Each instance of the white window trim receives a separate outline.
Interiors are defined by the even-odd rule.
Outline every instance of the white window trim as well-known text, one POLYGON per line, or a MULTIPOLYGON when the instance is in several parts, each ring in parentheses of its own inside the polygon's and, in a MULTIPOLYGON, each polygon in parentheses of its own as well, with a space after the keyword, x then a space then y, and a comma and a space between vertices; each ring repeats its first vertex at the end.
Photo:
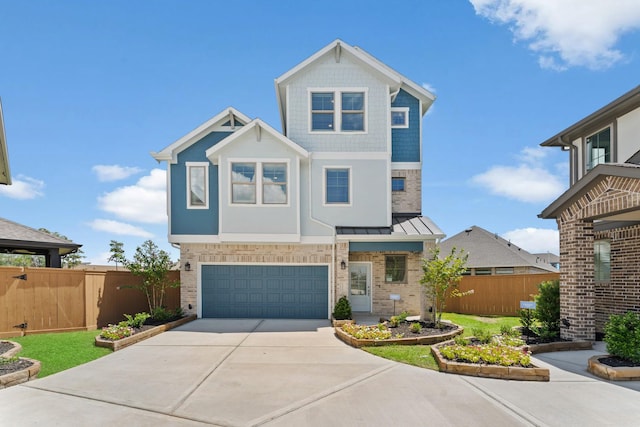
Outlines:
POLYGON ((338 88, 332 87, 318 88, 308 88, 308 132, 312 134, 338 134, 345 135, 368 134, 368 114, 369 110, 368 101, 368 88, 360 87, 344 87, 338 88), (341 131, 342 121, 342 99, 341 94, 344 92, 360 92, 364 94, 364 104, 363 131, 341 131), (334 93, 334 130, 312 130, 312 93, 334 93))
POLYGON ((391 127, 394 128, 409 128, 409 107, 391 107, 391 114, 394 112, 401 112, 405 113, 405 124, 403 125, 394 125, 392 121, 391 122, 391 127))
POLYGON ((209 166, 210 162, 185 162, 186 172, 186 201, 187 209, 209 209, 209 166), (205 201, 204 205, 192 205, 190 200, 191 186, 190 187, 191 176, 190 171, 192 167, 204 167, 205 172, 204 183, 204 189, 205 201))
POLYGON ((282 158, 229 158, 227 161, 227 169, 226 173, 228 181, 228 206, 235 208, 241 207, 250 208, 258 207, 263 208, 267 207, 278 208, 285 208, 291 206, 291 168, 290 159, 282 158), (272 203, 263 203, 263 163, 282 163, 286 164, 287 172, 287 203, 282 204, 272 203), (233 183, 231 178, 232 166, 233 163, 253 163, 257 166, 255 172, 256 178, 255 182, 256 192, 256 203, 233 203, 233 183))
POLYGON ((333 165, 327 165, 322 167, 323 173, 323 183, 322 206, 325 207, 348 207, 352 206, 353 200, 353 185, 352 168, 351 166, 333 165), (327 170, 333 170, 336 169, 344 169, 348 170, 349 186, 349 203, 327 203, 327 189, 326 174, 327 170))

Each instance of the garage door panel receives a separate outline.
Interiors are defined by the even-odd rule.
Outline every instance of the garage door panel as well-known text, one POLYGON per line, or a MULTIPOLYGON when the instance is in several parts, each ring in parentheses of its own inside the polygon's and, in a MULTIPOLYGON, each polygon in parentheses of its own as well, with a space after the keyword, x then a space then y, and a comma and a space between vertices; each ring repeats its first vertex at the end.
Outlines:
POLYGON ((227 265, 204 265, 202 269, 202 317, 255 318, 313 318, 326 319, 328 315, 328 268, 324 266, 289 266, 227 265))

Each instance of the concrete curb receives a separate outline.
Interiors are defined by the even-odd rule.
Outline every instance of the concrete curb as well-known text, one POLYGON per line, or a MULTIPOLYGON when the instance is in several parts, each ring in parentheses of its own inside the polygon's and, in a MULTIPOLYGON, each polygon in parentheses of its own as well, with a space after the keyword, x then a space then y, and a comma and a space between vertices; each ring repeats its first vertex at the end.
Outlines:
POLYGON ((197 315, 190 315, 183 318, 143 331, 116 341, 102 339, 100 336, 96 336, 95 341, 95 345, 101 347, 109 348, 113 351, 117 351, 141 341, 182 325, 183 325, 196 319, 197 315))
POLYGON ((593 343, 590 341, 568 341, 566 342, 555 342, 539 344, 532 344, 528 346, 531 353, 534 354, 562 351, 590 350, 593 348, 593 343))

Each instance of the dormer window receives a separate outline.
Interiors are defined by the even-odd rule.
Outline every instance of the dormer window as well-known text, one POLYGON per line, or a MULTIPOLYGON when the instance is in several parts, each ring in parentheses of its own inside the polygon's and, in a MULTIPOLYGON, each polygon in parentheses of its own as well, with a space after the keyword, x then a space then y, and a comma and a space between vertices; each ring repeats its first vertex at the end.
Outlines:
POLYGON ((341 133, 362 132, 366 132, 366 90, 360 89, 351 89, 335 90, 310 90, 310 109, 311 113, 310 122, 310 132, 334 132, 341 133))
POLYGON ((586 138, 586 153, 587 157, 586 166, 587 172, 599 164, 604 163, 609 163, 611 160, 611 128, 608 127, 586 138))

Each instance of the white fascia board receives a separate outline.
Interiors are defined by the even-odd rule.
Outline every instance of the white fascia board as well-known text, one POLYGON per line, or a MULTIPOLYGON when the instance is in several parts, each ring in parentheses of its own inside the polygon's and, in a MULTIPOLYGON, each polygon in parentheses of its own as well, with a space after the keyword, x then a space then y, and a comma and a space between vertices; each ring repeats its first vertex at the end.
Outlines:
POLYGON ((220 122, 228 119, 230 114, 239 119, 245 125, 251 121, 250 118, 232 107, 229 107, 224 110, 201 125, 165 148, 159 152, 152 152, 151 155, 158 161, 169 161, 173 163, 177 163, 177 154, 185 148, 202 138, 207 134, 220 122))
POLYGON ((391 169, 394 170, 417 170, 422 169, 422 165, 421 162, 392 162, 391 165, 391 169))
POLYGON ((313 159, 316 160, 386 160, 390 159, 390 154, 387 152, 313 152, 313 159))
POLYGON ((341 234, 336 236, 336 241, 365 242, 378 241, 382 242, 391 241, 428 241, 437 240, 443 238, 444 234, 420 235, 390 234, 391 235, 349 235, 341 234))
POLYGON ((207 158, 216 164, 218 160, 214 161, 216 159, 221 151, 236 140, 240 138, 248 132, 252 131, 257 125, 291 149, 301 157, 308 158, 309 154, 305 149, 280 133, 260 119, 255 119, 240 130, 229 136, 219 143, 207 149, 205 153, 207 158))
POLYGON ((221 243, 220 239, 218 235, 192 235, 180 234, 174 235, 170 234, 168 237, 169 243, 204 243, 221 243))
POLYGON ((301 239, 299 234, 266 234, 244 233, 221 233, 219 236, 221 243, 237 242, 248 243, 300 243, 301 239))

